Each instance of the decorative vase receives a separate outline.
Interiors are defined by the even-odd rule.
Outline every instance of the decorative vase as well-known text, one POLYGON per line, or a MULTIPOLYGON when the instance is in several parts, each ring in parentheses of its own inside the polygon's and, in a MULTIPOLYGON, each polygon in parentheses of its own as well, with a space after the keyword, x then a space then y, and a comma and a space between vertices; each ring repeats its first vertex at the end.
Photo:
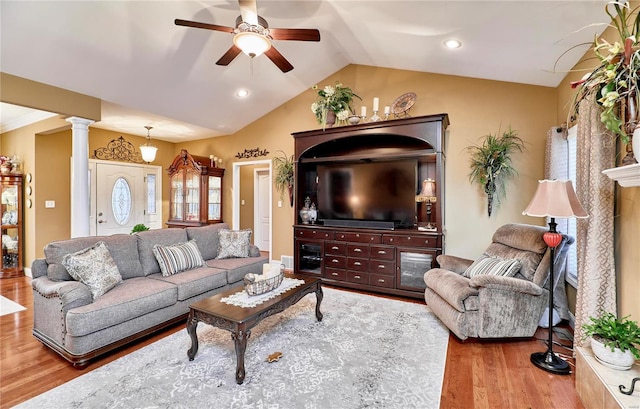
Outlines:
POLYGON ((633 133, 631 141, 632 147, 632 151, 634 155, 636 163, 640 163, 640 126, 636 127, 633 133))
POLYGON ((349 125, 355 125, 359 123, 361 119, 360 117, 356 115, 353 115, 348 118, 349 125))
POLYGON ((330 128, 333 127, 336 121, 336 115, 334 111, 330 110, 328 110, 326 116, 325 126, 330 128))
POLYGON ((613 369, 622 370, 628 370, 633 366, 635 359, 630 350, 625 350, 624 352, 618 348, 614 348, 614 352, 610 348, 606 346, 601 342, 592 337, 591 340, 591 347, 595 356, 600 363, 613 369))
POLYGON ((311 223, 311 224, 315 224, 315 223, 317 219, 317 211, 315 203, 312 203, 310 208, 309 211, 309 219, 311 223))
POLYGON ((300 217, 303 224, 309 224, 310 218, 310 213, 311 209, 310 208, 310 204, 311 202, 309 197, 308 196, 305 200, 305 204, 303 208, 299 211, 300 217))

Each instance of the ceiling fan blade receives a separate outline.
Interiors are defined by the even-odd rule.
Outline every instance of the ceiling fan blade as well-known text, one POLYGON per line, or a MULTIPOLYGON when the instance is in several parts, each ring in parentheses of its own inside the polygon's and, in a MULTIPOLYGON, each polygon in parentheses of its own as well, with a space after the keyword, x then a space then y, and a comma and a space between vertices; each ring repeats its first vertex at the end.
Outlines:
POLYGON ((305 29, 269 28, 269 35, 275 40, 284 40, 307 41, 320 41, 320 34, 319 30, 315 29, 305 29))
POLYGON ((181 26, 191 27, 219 31, 230 33, 234 33, 234 28, 230 27, 198 22, 191 21, 179 19, 175 19, 175 24, 181 26))
POLYGON ((289 72, 294 68, 284 56, 272 46, 271 48, 264 53, 283 73, 289 72))
POLYGON ((230 49, 216 62, 217 65, 226 66, 232 62, 241 52, 241 49, 237 47, 233 44, 230 49))
POLYGON ((258 20, 257 7, 256 0, 238 0, 239 5, 242 18, 243 21, 251 25, 258 25, 258 20))

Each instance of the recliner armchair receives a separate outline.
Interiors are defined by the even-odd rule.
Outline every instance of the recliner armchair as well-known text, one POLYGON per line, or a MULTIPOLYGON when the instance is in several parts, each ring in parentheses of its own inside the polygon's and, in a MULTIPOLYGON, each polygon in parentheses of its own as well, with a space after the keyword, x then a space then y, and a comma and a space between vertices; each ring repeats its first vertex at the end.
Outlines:
MULTIPOLYGON (((534 335, 541 317, 548 302, 550 252, 543 239, 543 235, 548 229, 544 227, 520 224, 508 224, 499 228, 493 235, 492 242, 485 251, 485 255, 507 259, 519 259, 523 266, 512 276, 505 276, 482 274, 467 278, 464 273, 474 261, 449 255, 441 255, 436 258, 441 268, 431 269, 425 273, 424 278, 426 284, 425 301, 437 317, 460 339, 481 338, 530 337, 534 335)), ((572 237, 563 235, 563 239, 556 249, 554 265, 554 308, 562 319, 569 319, 564 283, 566 259, 569 247, 575 241, 572 237)))

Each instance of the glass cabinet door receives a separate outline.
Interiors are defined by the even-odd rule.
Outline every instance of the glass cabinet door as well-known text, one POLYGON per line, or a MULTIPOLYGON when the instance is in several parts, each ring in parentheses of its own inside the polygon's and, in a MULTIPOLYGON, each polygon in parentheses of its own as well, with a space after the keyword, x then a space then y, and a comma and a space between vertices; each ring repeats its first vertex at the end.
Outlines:
POLYGON ((21 225, 22 221, 21 209, 21 185, 20 176, 3 176, 0 192, 1 202, 1 235, 2 257, 0 261, 0 277, 11 277, 23 274, 21 251, 22 243, 21 225))
POLYGON ((170 181, 171 209, 170 215, 171 219, 178 220, 184 220, 184 190, 183 183, 184 175, 182 171, 179 171, 171 177, 170 181))
POLYGON ((402 249, 398 248, 398 264, 397 287, 401 289, 416 290, 416 289, 423 290, 426 288, 424 277, 425 272, 432 268, 435 258, 440 252, 436 250, 402 249))
POLYGON ((186 173, 186 185, 185 194, 186 216, 185 221, 199 221, 200 197, 200 175, 193 170, 187 168, 186 173))
POLYGON ((218 176, 208 176, 208 221, 218 221, 222 219, 221 210, 221 198, 222 178, 218 176))

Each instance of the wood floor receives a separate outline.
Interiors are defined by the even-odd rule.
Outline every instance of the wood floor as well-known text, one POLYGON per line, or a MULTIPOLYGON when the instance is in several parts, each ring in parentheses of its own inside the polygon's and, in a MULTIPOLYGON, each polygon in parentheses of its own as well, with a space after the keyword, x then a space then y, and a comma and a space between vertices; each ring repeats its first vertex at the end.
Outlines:
MULTIPOLYGON (((499 408, 546 409, 556 408, 561 409, 583 408, 574 386, 576 377, 572 374, 566 376, 554 375, 534 367, 529 361, 530 354, 547 350, 543 342, 536 339, 502 342, 461 342, 450 335, 440 408, 452 409, 499 408)), ((90 371, 157 340, 184 329, 184 325, 178 325, 93 362, 84 369, 76 369, 56 354, 44 346, 31 335, 33 320, 31 278, 0 279, 0 294, 24 306, 27 310, 0 317, 0 408, 8 408, 90 371)), ((535 338, 546 339, 548 332, 539 330, 535 338)), ((554 347, 555 352, 572 354, 560 348, 554 347)))

